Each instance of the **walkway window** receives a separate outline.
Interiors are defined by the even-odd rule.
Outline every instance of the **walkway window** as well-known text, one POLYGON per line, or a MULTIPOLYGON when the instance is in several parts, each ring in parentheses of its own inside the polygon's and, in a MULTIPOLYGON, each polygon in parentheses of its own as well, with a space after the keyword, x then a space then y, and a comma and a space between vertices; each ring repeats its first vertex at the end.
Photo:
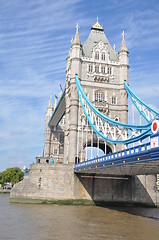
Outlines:
POLYGON ((116 97, 112 97, 112 104, 115 105, 117 104, 117 101, 116 97))
POLYGON ((105 74, 105 67, 103 65, 101 68, 101 73, 105 74))
POLYGON ((89 72, 93 72, 93 66, 91 65, 89 65, 89 69, 88 70, 89 72))
POLYGON ((95 59, 99 60, 99 52, 95 52, 95 59))
POLYGON ((104 102, 105 100, 105 96, 103 92, 95 92, 95 101, 98 102, 104 102))
POLYGON ((101 59, 105 61, 105 53, 102 53, 102 55, 101 59))
POLYGON ((95 72, 98 73, 99 73, 99 66, 96 65, 95 68, 95 72))

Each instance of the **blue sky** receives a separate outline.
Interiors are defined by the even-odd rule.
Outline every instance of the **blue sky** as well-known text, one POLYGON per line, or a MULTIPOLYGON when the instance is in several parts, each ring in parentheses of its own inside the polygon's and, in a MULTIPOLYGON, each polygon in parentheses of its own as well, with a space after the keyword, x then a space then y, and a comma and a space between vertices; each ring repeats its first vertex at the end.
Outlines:
POLYGON ((79 31, 82 45, 88 37, 92 23, 96 21, 96 17, 99 16, 99 22, 103 24, 105 33, 111 44, 116 44, 116 49, 118 52, 121 41, 123 29, 125 33, 126 42, 129 49, 130 63, 130 70, 129 79, 130 85, 137 95, 149 104, 159 110, 159 101, 158 101, 159 89, 159 1, 150 0, 102 0, 95 1, 73 0, 6 0, 0 0, 0 171, 10 167, 16 166, 23 167, 24 165, 29 166, 37 155, 41 155, 43 151, 45 114, 46 109, 50 96, 58 95, 60 90, 59 83, 64 87, 65 82, 66 59, 70 46, 71 39, 75 34, 75 28, 77 21, 80 27, 79 31))

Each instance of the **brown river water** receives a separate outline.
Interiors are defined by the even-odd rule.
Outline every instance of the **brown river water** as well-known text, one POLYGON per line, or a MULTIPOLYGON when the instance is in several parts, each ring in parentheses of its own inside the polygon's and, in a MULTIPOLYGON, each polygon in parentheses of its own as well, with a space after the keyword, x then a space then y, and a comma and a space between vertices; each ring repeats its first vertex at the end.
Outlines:
POLYGON ((67 206, 36 204, 21 204, 9 203, 9 194, 0 194, 0 240, 57 240, 101 240, 105 239, 114 240, 159 240, 159 209, 151 208, 123 207, 118 207, 114 208, 110 207, 88 206, 67 206))

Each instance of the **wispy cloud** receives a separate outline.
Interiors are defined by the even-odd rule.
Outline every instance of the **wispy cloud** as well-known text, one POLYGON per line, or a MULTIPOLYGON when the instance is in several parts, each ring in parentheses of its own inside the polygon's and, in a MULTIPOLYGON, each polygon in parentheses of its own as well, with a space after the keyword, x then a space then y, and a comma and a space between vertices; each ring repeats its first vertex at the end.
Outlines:
POLYGON ((159 33, 158 28, 159 16, 157 11, 158 1, 153 4, 148 1, 118 0, 100 1, 66 0, 53 1, 49 0, 28 1, 22 0, 0 0, 0 107, 0 170, 4 169, 8 166, 22 166, 29 163, 34 160, 36 155, 41 154, 43 149, 45 113, 50 95, 54 96, 60 92, 59 83, 65 86, 65 80, 66 58, 69 50, 71 37, 75 35, 75 26, 78 21, 80 28, 80 33, 81 41, 84 43, 89 33, 92 24, 98 15, 100 23, 102 22, 107 36, 111 43, 116 43, 118 51, 120 45, 122 29, 126 31, 126 40, 130 53, 130 83, 135 92, 142 98, 152 105, 159 107, 154 101, 158 96, 159 86, 155 84, 159 76, 158 68, 158 45, 159 33))
POLYGON ((1 55, 0 62, 0 170, 10 166, 29 164, 37 155, 42 153, 44 138, 44 129, 45 113, 49 97, 59 93, 59 83, 65 86, 65 77, 66 59, 69 49, 71 36, 75 34, 75 25, 77 20, 83 22, 82 14, 78 14, 77 10, 81 1, 77 0, 73 1, 69 0, 49 1, 45 1, 41 0, 37 1, 10 0, 6 1, 1 0, 0 17, 0 51, 1 55))

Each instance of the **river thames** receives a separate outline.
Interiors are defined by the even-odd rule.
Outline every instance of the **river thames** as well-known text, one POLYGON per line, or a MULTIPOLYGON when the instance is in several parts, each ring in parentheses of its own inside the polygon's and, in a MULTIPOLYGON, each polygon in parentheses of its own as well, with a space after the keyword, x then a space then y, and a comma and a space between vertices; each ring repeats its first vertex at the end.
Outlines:
POLYGON ((9 203, 9 194, 0 194, 0 240, 50 240, 54 239, 65 240, 101 240, 105 239, 114 240, 159 240, 159 209, 151 208, 127 207, 116 207, 116 208, 93 206, 66 206, 47 204, 21 204, 9 203))

